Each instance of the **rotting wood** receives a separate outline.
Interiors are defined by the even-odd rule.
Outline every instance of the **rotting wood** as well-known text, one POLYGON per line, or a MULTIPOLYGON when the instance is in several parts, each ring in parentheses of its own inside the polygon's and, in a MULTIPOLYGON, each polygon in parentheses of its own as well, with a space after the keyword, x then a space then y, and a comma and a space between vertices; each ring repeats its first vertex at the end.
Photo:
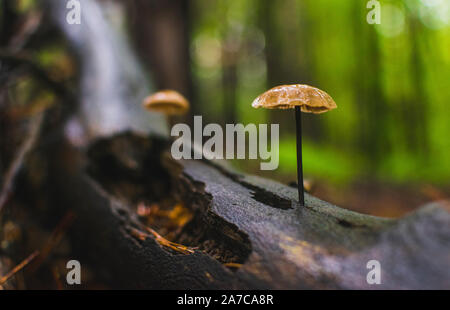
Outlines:
MULTIPOLYGON (((167 146, 163 141, 125 133, 98 142, 90 148, 91 157, 85 159, 87 169, 70 169, 63 174, 64 167, 59 167, 56 176, 65 180, 57 180, 60 204, 72 209, 79 216, 71 239, 81 254, 117 287, 128 287, 162 289, 250 288, 263 289, 337 288, 342 289, 449 288, 450 213, 443 203, 433 203, 400 220, 384 219, 348 211, 306 194, 306 208, 300 208, 297 203, 295 189, 267 179, 241 174, 207 161, 173 161, 164 150, 167 146), (148 231, 139 220, 132 203, 115 195, 114 183, 123 184, 131 174, 136 182, 144 182, 150 194, 156 192, 151 186, 167 177, 166 194, 186 204, 195 215, 171 241, 195 249, 193 254, 174 250, 160 244, 155 235, 146 233, 147 238, 137 238, 130 230, 148 231), (368 260, 378 259, 382 268, 382 285, 369 285, 366 280, 368 260), (270 205, 261 201, 259 191, 270 198, 270 205), (291 208, 277 208, 276 200, 285 205, 290 200, 291 208), (126 148, 109 148, 120 141, 126 144, 126 148), (137 165, 130 166, 120 164, 132 161, 137 165)), ((80 152, 65 146, 64 151, 83 156, 80 152)))

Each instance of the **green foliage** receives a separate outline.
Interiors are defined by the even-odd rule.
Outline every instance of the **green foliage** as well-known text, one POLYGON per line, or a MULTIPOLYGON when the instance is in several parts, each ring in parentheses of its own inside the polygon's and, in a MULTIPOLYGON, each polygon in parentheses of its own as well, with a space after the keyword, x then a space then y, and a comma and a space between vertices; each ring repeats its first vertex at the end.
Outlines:
MULTIPOLYGON (((355 156, 349 156, 338 149, 330 147, 326 145, 320 146, 304 140, 302 145, 303 157, 304 172, 305 176, 314 176, 328 181, 333 183, 345 183, 351 180, 359 174, 362 166, 361 160, 355 156)), ((295 136, 290 139, 284 139, 280 141, 280 163, 279 170, 286 174, 295 175, 297 167, 296 154, 296 147, 295 136)))
POLYGON ((210 121, 222 122, 231 109, 236 113, 235 122, 279 122, 282 139, 280 147, 280 173, 295 173, 295 145, 293 138, 293 119, 290 113, 281 114, 268 111, 254 110, 249 106, 255 97, 270 87, 286 83, 304 83, 316 86, 328 92, 338 104, 338 109, 323 116, 305 118, 304 126, 306 133, 304 149, 304 173, 344 183, 362 175, 389 181, 402 182, 416 181, 446 183, 450 180, 450 114, 448 104, 450 100, 450 51, 450 2, 443 0, 427 1, 423 0, 381 1, 381 25, 369 25, 366 21, 366 1, 318 0, 288 0, 279 2, 267 0, 228 1, 224 0, 208 1, 196 0, 192 12, 192 31, 193 71, 199 101, 210 121))

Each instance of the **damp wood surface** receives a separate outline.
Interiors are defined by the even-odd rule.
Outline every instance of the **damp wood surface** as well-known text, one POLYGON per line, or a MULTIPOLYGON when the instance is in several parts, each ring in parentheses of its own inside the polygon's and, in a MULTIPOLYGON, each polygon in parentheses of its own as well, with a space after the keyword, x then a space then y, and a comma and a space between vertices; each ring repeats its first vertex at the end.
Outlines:
POLYGON ((165 140, 126 132, 94 142, 86 154, 66 144, 60 145, 54 153, 58 158, 77 157, 78 167, 61 165, 55 160, 53 184, 57 184, 57 205, 72 209, 78 215, 70 239, 85 259, 97 269, 116 288, 130 287, 150 289, 248 289, 398 289, 449 288, 450 214, 446 202, 430 204, 403 218, 396 220, 379 218, 348 211, 306 194, 306 207, 298 206, 296 189, 273 181, 239 173, 224 165, 213 162, 193 160, 176 161, 171 158, 165 140), (168 237, 159 233, 145 223, 136 211, 139 201, 159 203, 168 197, 187 208, 192 217, 168 237), (382 284, 370 286, 366 280, 369 260, 379 260, 382 270, 382 284), (134 187, 142 189, 129 192, 125 189, 134 187))

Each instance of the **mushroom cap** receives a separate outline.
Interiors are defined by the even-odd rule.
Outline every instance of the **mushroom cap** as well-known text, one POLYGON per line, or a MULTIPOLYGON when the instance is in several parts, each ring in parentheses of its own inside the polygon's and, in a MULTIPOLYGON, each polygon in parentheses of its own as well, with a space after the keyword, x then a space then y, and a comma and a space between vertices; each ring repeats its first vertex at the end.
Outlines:
POLYGON ((180 115, 185 113, 189 108, 189 104, 188 100, 179 93, 173 90, 162 90, 151 95, 144 99, 143 106, 148 110, 163 113, 167 115, 180 115))
POLYGON ((300 106, 302 112, 314 113, 317 114, 326 112, 335 108, 337 108, 337 106, 333 99, 325 92, 317 88, 308 85, 300 84, 295 84, 291 85, 283 85, 275 87, 265 92, 256 98, 252 103, 252 107, 257 108, 263 107, 269 109, 289 109, 297 107, 295 106, 300 106))

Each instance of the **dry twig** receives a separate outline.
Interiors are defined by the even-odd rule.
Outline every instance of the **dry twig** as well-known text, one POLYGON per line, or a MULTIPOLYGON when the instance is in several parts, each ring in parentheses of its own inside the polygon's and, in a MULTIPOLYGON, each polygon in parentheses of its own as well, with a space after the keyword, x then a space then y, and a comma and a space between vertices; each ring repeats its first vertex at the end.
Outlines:
POLYGON ((39 251, 35 251, 29 256, 15 267, 9 272, 4 276, 0 278, 0 286, 6 283, 9 279, 26 266, 39 254, 39 251))

